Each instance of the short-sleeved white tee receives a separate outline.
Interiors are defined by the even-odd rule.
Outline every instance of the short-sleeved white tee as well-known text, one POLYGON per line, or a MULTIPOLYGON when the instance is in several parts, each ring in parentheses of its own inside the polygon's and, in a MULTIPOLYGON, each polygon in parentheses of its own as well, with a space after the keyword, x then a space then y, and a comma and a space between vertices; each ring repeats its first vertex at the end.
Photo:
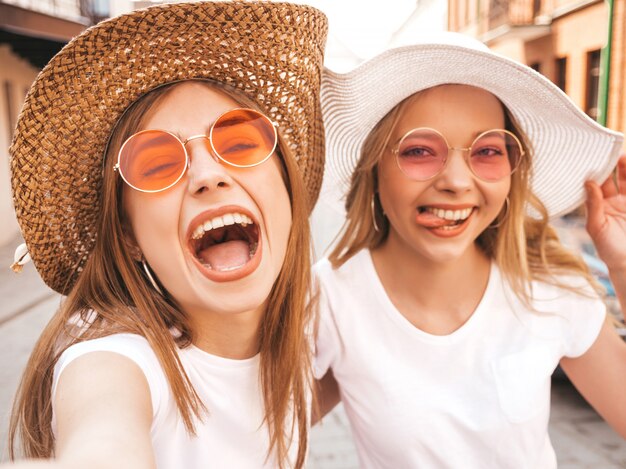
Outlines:
MULTIPOLYGON (((263 422, 264 412, 263 397, 259 381, 259 355, 249 359, 233 360, 209 354, 193 346, 178 351, 180 359, 196 391, 208 410, 203 422, 196 422, 197 437, 188 434, 181 418, 165 375, 155 354, 144 338, 134 334, 117 334, 109 336, 87 341, 69 347, 61 356, 55 368, 53 386, 53 402, 57 383, 65 367, 77 358, 91 352, 108 351, 123 355, 137 364, 146 377, 152 398, 153 418, 151 433, 153 448, 158 469, 218 469, 231 468, 244 469, 275 468, 279 466, 273 457, 266 459, 269 446, 268 428, 263 422)), ((294 440, 290 447, 290 460, 295 461, 298 445, 295 431, 294 440)), ((53 416, 53 431, 57 425, 53 416)))
POLYGON ((492 264, 488 285, 478 308, 464 325, 449 335, 439 336, 428 334, 412 325, 391 303, 377 275, 369 250, 362 250, 336 270, 324 259, 314 267, 321 286, 321 316, 316 347, 315 376, 320 379, 331 367, 340 387, 341 397, 351 424, 362 468, 537 469, 556 468, 556 458, 547 432, 550 403, 550 377, 562 357, 576 357, 584 353, 597 338, 606 314, 604 305, 582 278, 563 279, 585 292, 581 295, 542 283, 533 283, 534 313, 523 306, 504 280, 496 265, 492 264))

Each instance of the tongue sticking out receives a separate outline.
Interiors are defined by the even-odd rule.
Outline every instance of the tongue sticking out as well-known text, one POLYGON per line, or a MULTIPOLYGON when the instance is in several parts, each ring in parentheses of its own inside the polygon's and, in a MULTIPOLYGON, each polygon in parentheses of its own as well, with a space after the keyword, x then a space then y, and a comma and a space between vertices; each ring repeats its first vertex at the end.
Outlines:
POLYGON ((239 240, 232 240, 213 245, 199 252, 199 257, 204 263, 209 265, 213 270, 224 271, 233 270, 246 264, 250 259, 250 246, 247 241, 239 240))
POLYGON ((452 225, 457 224, 457 221, 444 219, 437 216, 431 212, 425 210, 418 213, 416 219, 417 223, 427 228, 433 228, 452 225))

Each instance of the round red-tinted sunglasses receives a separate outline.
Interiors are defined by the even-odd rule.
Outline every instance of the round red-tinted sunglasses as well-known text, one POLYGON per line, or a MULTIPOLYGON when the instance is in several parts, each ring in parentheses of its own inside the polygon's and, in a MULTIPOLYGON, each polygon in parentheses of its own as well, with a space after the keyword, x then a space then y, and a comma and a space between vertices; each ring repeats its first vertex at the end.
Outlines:
POLYGON ((443 135, 435 129, 427 128, 417 128, 406 133, 392 150, 400 169, 408 178, 418 181, 423 181, 431 179, 443 171, 452 151, 456 150, 465 153, 465 160, 472 173, 478 178, 484 181, 491 182, 497 181, 512 174, 517 168, 524 153, 521 143, 517 137, 508 130, 496 129, 486 131, 477 136, 469 147, 465 148, 451 147, 443 135))
POLYGON ((181 179, 188 167, 190 158, 186 148, 187 143, 196 139, 209 139, 210 151, 224 163, 233 167, 246 168, 256 166, 266 161, 273 153, 277 145, 277 133, 275 124, 265 115, 253 109, 237 108, 226 112, 218 117, 212 125, 208 134, 195 135, 183 140, 168 131, 160 130, 146 130, 135 133, 126 140, 120 149, 114 170, 118 171, 123 180, 132 188, 144 192, 160 192, 173 186, 181 179))

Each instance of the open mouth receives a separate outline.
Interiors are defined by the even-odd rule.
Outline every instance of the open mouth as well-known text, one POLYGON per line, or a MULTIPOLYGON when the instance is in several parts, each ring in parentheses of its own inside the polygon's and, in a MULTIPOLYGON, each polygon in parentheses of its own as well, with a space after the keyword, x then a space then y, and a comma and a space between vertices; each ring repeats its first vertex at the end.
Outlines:
POLYGON ((451 210, 428 206, 422 206, 418 208, 417 222, 421 225, 427 228, 434 228, 444 230, 453 230, 466 222, 474 211, 474 207, 468 207, 460 209, 451 210))
POLYGON ((190 249, 197 261, 206 269, 210 271, 227 273, 241 269, 253 259, 259 247, 259 232, 258 225, 246 214, 239 212, 231 212, 213 217, 200 223, 193 229, 189 243, 190 249))

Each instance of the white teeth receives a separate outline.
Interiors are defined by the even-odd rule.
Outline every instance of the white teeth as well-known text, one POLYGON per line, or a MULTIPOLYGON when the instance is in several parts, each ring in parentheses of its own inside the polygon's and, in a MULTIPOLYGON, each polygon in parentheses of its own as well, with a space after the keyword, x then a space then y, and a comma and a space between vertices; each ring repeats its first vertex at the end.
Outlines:
POLYGON ((204 225, 200 225, 196 228, 192 234, 192 239, 200 239, 203 235, 206 229, 207 231, 211 229, 210 224, 210 222, 206 222, 204 225), (209 225, 207 228, 207 224, 209 225))
POLYGON ((471 213, 473 209, 469 208, 458 210, 449 210, 432 207, 427 207, 426 210, 431 213, 440 218, 453 221, 462 220, 468 218, 471 213))
POLYGON ((244 214, 234 212, 225 214, 206 221, 195 229, 192 234, 192 239, 199 239, 208 231, 226 226, 232 225, 237 223, 244 227, 253 224, 253 222, 251 218, 244 214))
POLYGON ((235 223, 235 220, 233 214, 226 214, 223 216, 223 220, 224 226, 228 226, 231 225, 235 223))
POLYGON ((251 224, 253 223, 252 219, 245 215, 242 215, 242 219, 241 224, 243 227, 248 226, 246 225, 251 224))

